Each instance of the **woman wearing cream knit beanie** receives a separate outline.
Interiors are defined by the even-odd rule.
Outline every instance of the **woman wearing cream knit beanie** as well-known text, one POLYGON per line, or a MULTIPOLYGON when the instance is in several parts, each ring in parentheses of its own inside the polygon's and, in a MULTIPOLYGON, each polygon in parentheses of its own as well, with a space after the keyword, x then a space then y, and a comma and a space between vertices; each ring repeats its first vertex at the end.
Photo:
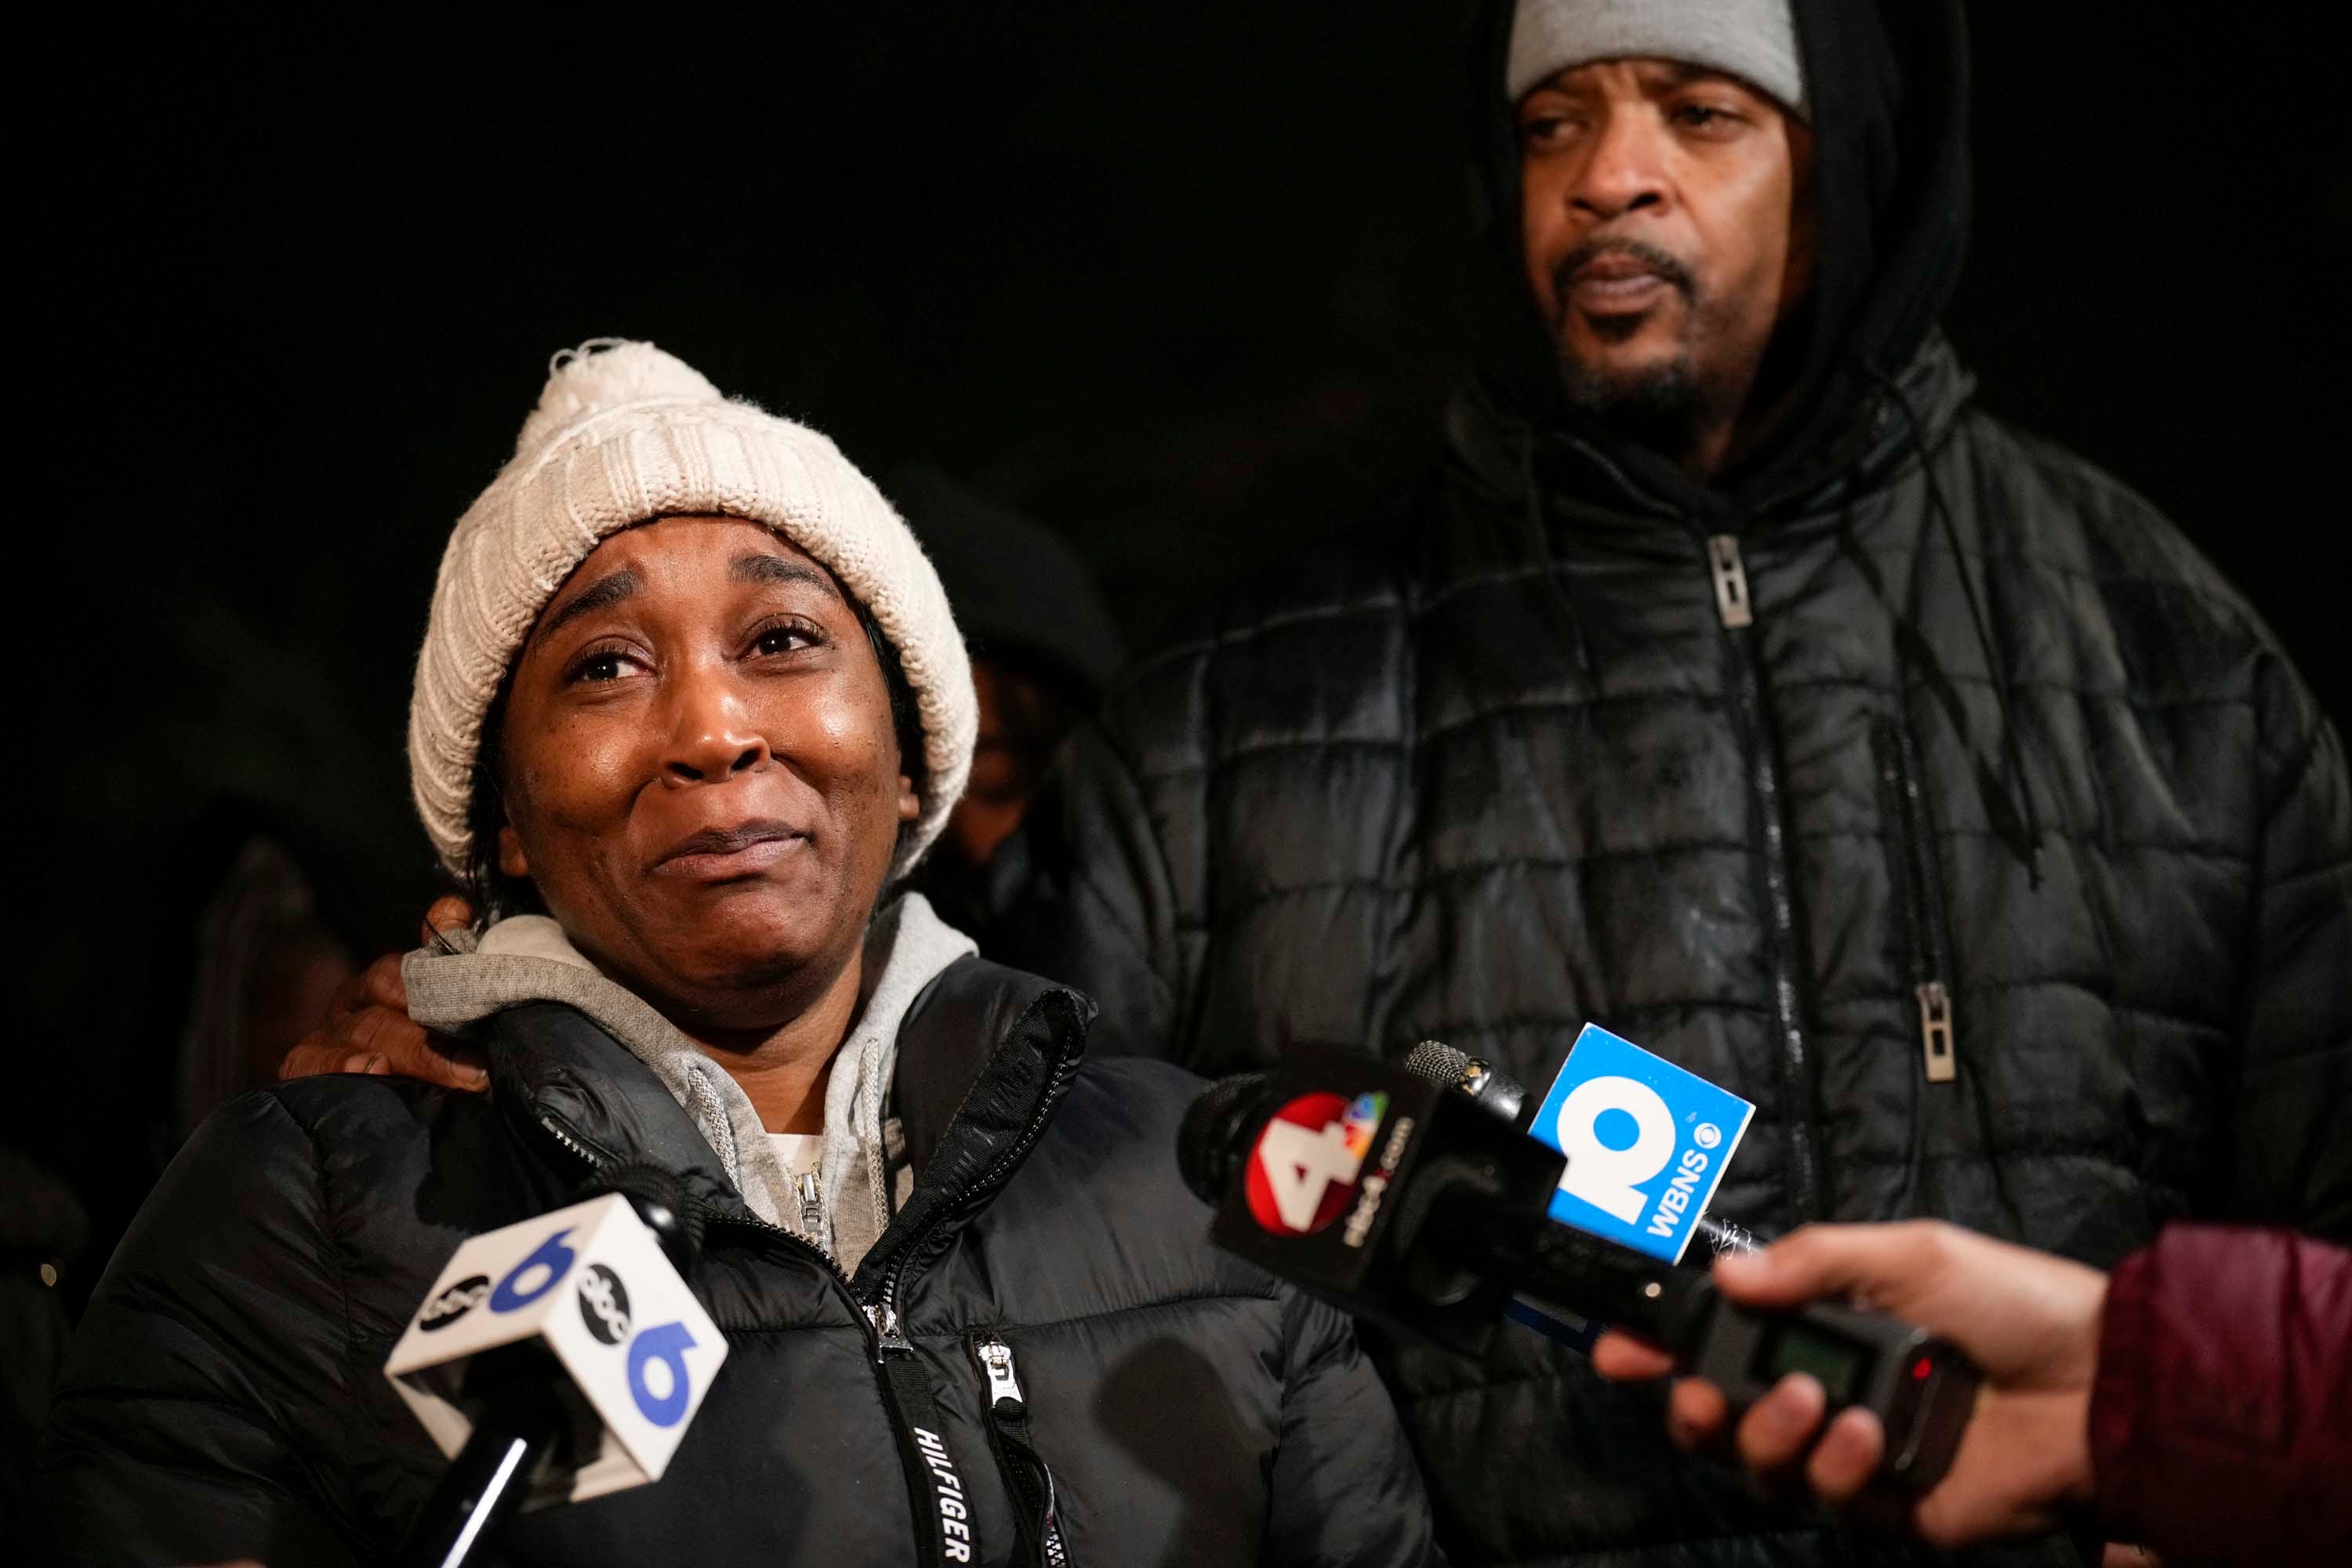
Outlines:
POLYGON ((1346 1320, 1215 1250, 1171 1152, 1199 1081, 1160 1061, 1084 1059, 1091 1004, 1068 988, 987 962, 915 891, 886 892, 931 840, 965 781, 976 725, 970 670, 938 578, 893 510, 823 436, 734 402, 650 344, 614 343, 561 357, 509 466, 458 523, 441 569, 417 673, 410 737, 416 800, 443 861, 461 877, 490 865, 540 904, 405 955, 399 974, 411 1018, 479 1050, 487 1097, 354 1071, 314 1076, 233 1100, 194 1133, 119 1249, 93 1300, 50 1421, 58 1460, 37 1481, 59 1561, 331 1561, 445 1560, 457 1527, 431 1500, 470 1425, 448 1362, 388 1378, 386 1352, 482 1309, 458 1237, 505 1249, 505 1283, 551 1300, 546 1341, 597 1414, 531 1461, 534 1502, 495 1529, 501 1559, 582 1564, 835 1563, 1286 1562, 1333 1568, 1413 1568, 1431 1558, 1429 1507, 1388 1401, 1346 1320), (634 1254, 578 1230, 582 1184, 656 1191, 700 1245, 680 1269, 708 1317, 664 1321, 634 1254), (1132 1441, 1138 1411, 1165 1439, 1132 1441))
POLYGON ((652 344, 604 338, 556 355, 537 407, 524 423, 513 458, 457 522, 441 563, 415 679, 408 733, 414 798, 442 863, 462 881, 473 880, 481 863, 471 821, 486 724, 504 677, 538 616, 572 571, 608 536, 662 516, 723 515, 765 525, 824 565, 865 610, 894 652, 920 722, 920 811, 898 850, 893 878, 909 869, 937 836, 965 784, 978 723, 970 666, 942 586, 910 531, 873 485, 822 433, 724 396, 698 372, 652 344))

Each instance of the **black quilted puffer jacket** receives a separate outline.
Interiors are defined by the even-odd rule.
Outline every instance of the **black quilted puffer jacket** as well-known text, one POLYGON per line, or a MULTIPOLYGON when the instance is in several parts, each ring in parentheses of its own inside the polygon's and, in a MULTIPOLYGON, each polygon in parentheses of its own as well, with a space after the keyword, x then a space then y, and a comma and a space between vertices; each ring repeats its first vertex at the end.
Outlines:
MULTIPOLYGON (((1456 458, 1392 524, 1225 603, 1188 638, 1140 665, 1066 755, 1058 796, 1029 832, 1032 891, 997 941, 1107 1002, 1097 1048, 1162 1052, 1212 1075, 1267 1062, 1286 1039, 1358 1041, 1394 1055, 1436 1037, 1546 1085, 1586 1020, 1598 1021, 1758 1103, 1714 1211, 1757 1229, 1926 1214, 2106 1266, 2180 1215, 2243 1216, 2352 1236, 2352 809, 2342 745, 2255 616, 2167 522, 2106 477, 1973 409, 1967 378, 1938 347, 1906 387, 1926 425, 1924 462, 1897 416, 1835 487, 1769 525, 1712 536, 1561 450, 1531 494, 1507 435, 1464 409, 1456 458), (1931 518, 1929 472, 1957 526, 1957 552, 1931 518), (1965 571, 1990 624, 1990 650, 1971 628, 1965 571), (1951 1076, 1930 1081, 1927 1046, 1948 1035, 1951 1076), (2023 773, 2001 766, 2003 723, 2015 726, 2023 773)), ((1584 1551, 1780 1529, 1730 1484, 1666 1448, 1652 1392, 1604 1388, 1572 1356, 1526 1335, 1483 1370, 1406 1351, 1389 1368, 1460 1561, 1552 1560, 1584 1551)), ((1770 1561, 1728 1549, 1642 1554, 1641 1563, 1770 1561)))
POLYGON ((461 1239, 569 1203, 592 1164, 648 1160, 676 1171, 711 1217, 692 1282, 730 1351, 660 1482, 516 1519, 492 1555, 514 1564, 1306 1563, 1408 1565, 1429 1560, 1429 1507, 1387 1397, 1343 1318, 1207 1247, 1207 1212, 1180 1184, 1172 1149, 1196 1080, 1160 1062, 1079 1063, 1087 1007, 1070 992, 969 957, 947 969, 915 1002, 901 1029, 895 1100, 916 1182, 890 1226, 850 1278, 805 1243, 748 1215, 692 1121, 638 1058, 574 1011, 547 1003, 499 1014, 488 1029, 494 1086, 487 1098, 365 1076, 314 1078, 241 1099, 213 1118, 175 1160, 113 1260, 75 1341, 35 1485, 38 1561, 164 1564, 254 1558, 278 1567, 389 1559, 445 1465, 381 1372, 385 1356, 461 1239), (961 1486, 969 1540, 947 1542, 933 1471, 907 1432, 935 1431, 961 1486))
MULTIPOLYGON (((1488 1058, 1540 1089, 1591 1019, 1680 1062, 1758 1104, 1715 1211, 1768 1234, 1811 1220, 1934 1215, 2105 1266, 2179 1215, 2231 1215, 2352 1235, 2352 806, 2341 743, 2253 612, 2150 506, 2087 464, 1990 417, 1933 323, 1958 268, 1965 211, 1964 53, 1955 7, 1797 0, 1818 144, 1822 256, 1814 305, 1775 353, 1797 381, 1773 443, 1707 489, 1560 406, 1542 338, 1521 289, 1496 312, 1500 359, 1452 409, 1444 461, 1385 519, 1225 600, 1124 679, 1012 852, 1024 891, 991 934, 992 951, 1099 997, 1098 1047, 1163 1054, 1212 1075, 1269 1061, 1286 1039, 1348 1041, 1395 1055, 1431 1037, 1488 1058)), ((1749 1503, 1729 1474, 1670 1451, 1653 1390, 1604 1387, 1572 1353, 1517 1334, 1482 1368, 1402 1346, 1382 1354, 1457 1561, 1659 1565, 1895 1561, 1906 1554, 1749 1503)), ((1515 153, 1496 91, 1488 165, 1500 275, 1517 279, 1515 153)))

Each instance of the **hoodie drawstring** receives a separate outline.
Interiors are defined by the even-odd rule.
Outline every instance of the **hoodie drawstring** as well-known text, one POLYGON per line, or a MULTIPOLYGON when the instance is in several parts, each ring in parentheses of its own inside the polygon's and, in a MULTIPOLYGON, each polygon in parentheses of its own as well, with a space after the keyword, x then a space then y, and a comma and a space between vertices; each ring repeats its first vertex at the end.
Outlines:
POLYGON ((1545 518, 1536 461, 1536 435, 1529 429, 1521 446, 1522 516, 1543 584, 1542 595, 1547 607, 1560 625, 1558 629, 1573 647, 1579 672, 1590 682, 1595 670, 1582 617, 1577 611, 1572 583, 1564 580, 1549 548, 1548 525, 1545 518))
MULTIPOLYGON (((2028 869, 2030 889, 2040 888, 2040 821, 2031 780, 2024 764, 2006 661, 1999 658, 1958 537, 1957 526, 1936 474, 1922 420, 1906 393, 1894 379, 1865 366, 1902 412, 1913 448, 1918 453, 1930 510, 1937 519, 1969 607, 1971 625, 1993 680, 2001 729, 2003 762, 2013 771, 2022 801, 2021 811, 1979 761, 1976 766, 1978 789, 1998 834, 2028 869)), ((1997 1198, 2017 1239, 2027 1234, 2022 1208, 2011 1186, 2004 1163, 1991 1152, 1997 1147, 1990 1104, 1980 1085, 1969 1098, 1997 1198)), ((1924 1133, 1925 1097, 1916 1098, 1911 1182, 1916 1183, 1924 1133)), ((1932 659, 1924 633, 1914 626, 1911 637, 1896 637, 1898 649, 1913 643, 1932 659)), ((1964 719, 1964 710, 1955 707, 1954 717, 1964 719)))
POLYGON ((2013 798, 2003 785, 1981 789, 1989 782, 1979 771, 1979 785, 1997 832, 2028 869, 2030 889, 2040 889, 2042 827, 2036 797, 2024 759, 2009 665, 1994 647, 1988 621, 1958 540, 1957 526, 1938 480, 1926 439, 1925 424, 1908 395, 1893 377, 1865 363, 1864 371, 1888 394, 1904 417, 1912 447, 1919 456, 1929 510, 1938 521, 1964 593, 1972 628, 1993 680, 2000 727, 2000 749, 2003 764, 2014 778, 2017 793, 2013 798))

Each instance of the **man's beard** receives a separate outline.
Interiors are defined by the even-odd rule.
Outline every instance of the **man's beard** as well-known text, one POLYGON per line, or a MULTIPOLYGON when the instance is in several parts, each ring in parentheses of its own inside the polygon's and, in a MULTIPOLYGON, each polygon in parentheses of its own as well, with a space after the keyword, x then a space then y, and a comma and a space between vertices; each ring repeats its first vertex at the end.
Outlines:
POLYGON ((1677 459, 1696 444, 1702 414, 1710 401, 1704 397, 1685 345, 1668 361, 1629 374, 1601 373, 1562 352, 1559 363, 1561 381, 1569 405, 1591 416, 1603 429, 1622 439, 1677 459))
MULTIPOLYGON (((1702 421, 1715 417, 1717 400, 1702 383, 1691 356, 1690 337, 1703 313, 1694 278, 1677 259, 1663 250, 1637 241, 1612 239, 1589 242, 1565 256, 1555 270, 1555 297, 1562 301, 1563 321, 1559 347, 1561 381, 1569 405, 1621 438, 1678 459, 1695 446, 1702 421), (1566 347, 1566 321, 1572 277, 1595 257, 1610 253, 1632 255, 1645 263, 1683 297, 1685 313, 1685 335, 1670 360, 1630 373, 1610 372, 1579 361, 1566 347)), ((1619 342, 1641 330, 1644 320, 1634 318, 1592 325, 1591 331, 1604 342, 1619 342)))

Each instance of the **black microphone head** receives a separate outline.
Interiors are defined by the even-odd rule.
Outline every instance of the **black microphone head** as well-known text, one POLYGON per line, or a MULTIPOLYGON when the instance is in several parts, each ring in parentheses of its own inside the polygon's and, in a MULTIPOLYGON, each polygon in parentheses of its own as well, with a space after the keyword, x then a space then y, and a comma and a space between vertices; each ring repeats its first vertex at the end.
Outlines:
POLYGON ((1535 1109, 1523 1086, 1488 1063, 1439 1040, 1422 1041, 1403 1061, 1403 1071, 1443 1088, 1459 1089, 1482 1108, 1505 1120, 1518 1121, 1523 1113, 1531 1117, 1535 1109))
POLYGON ((1177 1151, 1178 1167, 1189 1189, 1212 1206, 1223 1202, 1239 1163, 1244 1158, 1249 1140, 1242 1135, 1265 1110, 1270 1095, 1269 1076, 1262 1071, 1230 1076, 1208 1086, 1187 1110, 1180 1128, 1177 1151))
POLYGON ((699 1207, 689 1201, 683 1182, 676 1173, 656 1164, 638 1162, 600 1172, 582 1187, 583 1197, 615 1192, 626 1197, 642 1221, 654 1232, 666 1255, 682 1278, 689 1276, 701 1244, 704 1216, 699 1207))
POLYGON ((1466 1053, 1444 1042, 1433 1039, 1421 1042, 1403 1060, 1402 1071, 1444 1088, 1457 1087, 1471 1059, 1466 1053))

